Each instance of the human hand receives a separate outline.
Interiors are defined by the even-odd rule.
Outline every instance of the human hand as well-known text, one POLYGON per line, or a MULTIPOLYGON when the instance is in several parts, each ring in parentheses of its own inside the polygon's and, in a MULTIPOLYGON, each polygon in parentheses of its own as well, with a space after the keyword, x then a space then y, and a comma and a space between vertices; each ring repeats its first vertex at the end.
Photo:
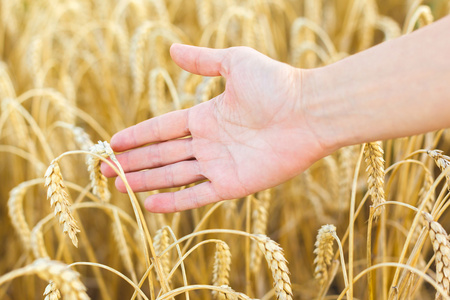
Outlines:
MULTIPOLYGON (((115 151, 128 151, 117 156, 126 174, 127 179, 133 191, 139 192, 187 185, 196 182, 205 181, 181 191, 152 195, 147 198, 145 204, 146 209, 153 212, 172 212, 195 208, 222 200, 239 198, 279 184, 299 174, 317 160, 330 152, 313 132, 313 124, 308 124, 302 92, 302 77, 304 71, 273 60, 250 48, 240 47, 225 49, 212 49, 181 45, 172 45, 171 50, 172 59, 182 68, 193 73, 206 76, 223 76, 226 80, 226 87, 224 92, 211 100, 188 109, 176 111, 150 119, 121 131, 112 137, 111 146, 115 151)), ((117 175, 104 163, 101 171, 110 178, 117 175)), ((121 178, 116 178, 116 186, 119 191, 127 192, 121 178)))

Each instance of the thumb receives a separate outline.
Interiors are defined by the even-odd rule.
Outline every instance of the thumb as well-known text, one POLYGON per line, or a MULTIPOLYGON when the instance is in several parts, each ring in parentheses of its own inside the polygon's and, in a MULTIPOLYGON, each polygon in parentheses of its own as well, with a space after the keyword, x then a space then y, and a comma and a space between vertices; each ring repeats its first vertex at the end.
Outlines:
POLYGON ((217 76, 221 75, 225 77, 228 73, 228 53, 231 49, 215 49, 177 44, 173 44, 170 49, 170 53, 172 58, 178 66, 187 71, 196 74, 206 76, 217 76))

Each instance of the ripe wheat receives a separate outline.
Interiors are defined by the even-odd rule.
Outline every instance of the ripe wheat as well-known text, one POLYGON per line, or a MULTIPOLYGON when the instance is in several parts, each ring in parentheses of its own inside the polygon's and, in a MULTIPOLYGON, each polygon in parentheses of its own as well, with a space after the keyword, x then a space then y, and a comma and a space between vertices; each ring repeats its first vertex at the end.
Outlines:
POLYGON ((65 189, 62 175, 57 161, 52 161, 45 174, 45 185, 48 189, 47 190, 47 198, 50 202, 51 207, 54 207, 54 213, 56 217, 59 217, 59 222, 63 227, 63 232, 67 234, 70 238, 75 247, 78 247, 78 243, 77 234, 80 230, 70 210, 69 196, 65 189))

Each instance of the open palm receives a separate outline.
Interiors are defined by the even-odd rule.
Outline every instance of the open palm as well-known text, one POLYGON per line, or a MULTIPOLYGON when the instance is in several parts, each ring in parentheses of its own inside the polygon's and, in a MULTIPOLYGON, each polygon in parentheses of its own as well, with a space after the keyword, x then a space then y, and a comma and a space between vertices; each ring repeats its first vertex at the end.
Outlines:
MULTIPOLYGON (((182 186, 196 182, 202 182, 189 188, 172 193, 162 193, 150 196, 144 206, 151 212, 171 212, 194 208, 222 200, 238 198, 279 184, 303 171, 315 161, 328 153, 312 131, 303 110, 304 102, 301 95, 302 71, 271 59, 249 48, 241 47, 216 50, 175 44, 171 49, 172 58, 182 68, 193 73, 208 76, 223 76, 227 79, 225 92, 209 101, 185 110, 175 111, 143 122, 117 133, 111 140, 111 146, 116 151, 128 151, 118 155, 131 187, 135 192, 182 186)), ((104 164, 101 169, 105 175, 111 177, 116 175, 104 164)), ((118 178, 115 183, 119 190, 125 192, 124 183, 118 178)))

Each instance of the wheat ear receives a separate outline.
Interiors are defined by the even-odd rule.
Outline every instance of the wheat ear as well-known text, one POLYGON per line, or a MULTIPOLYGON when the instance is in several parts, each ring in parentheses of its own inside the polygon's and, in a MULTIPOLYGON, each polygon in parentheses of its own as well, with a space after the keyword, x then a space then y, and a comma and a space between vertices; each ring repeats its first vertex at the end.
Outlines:
MULTIPOLYGON (((101 161, 98 157, 93 155, 88 155, 86 162, 90 175, 91 183, 93 190, 93 194, 97 196, 104 202, 109 202, 111 195, 107 183, 107 178, 102 174, 100 169, 101 165, 101 161)), ((106 158, 114 154, 113 153, 108 143, 100 141, 89 149, 91 153, 99 155, 106 158)))
MULTIPOLYGON (((423 215, 428 224, 429 234, 433 247, 435 254, 436 274, 436 278, 437 284, 443 288, 447 296, 450 296, 450 244, 448 240, 448 235, 444 228, 437 222, 433 220, 433 217, 429 213, 423 212, 423 215)), ((442 295, 437 292, 435 298, 437 300, 442 299, 442 295)))
POLYGON ((87 134, 83 128, 75 126, 69 124, 74 135, 75 140, 79 147, 81 147, 82 150, 84 150, 88 151, 94 145, 88 134, 87 134))
POLYGON ((254 235, 253 239, 258 242, 260 249, 264 254, 273 277, 274 281, 274 287, 276 295, 278 300, 292 300, 293 298, 292 290, 289 275, 289 270, 287 266, 287 261, 284 256, 282 248, 274 241, 268 237, 264 235, 254 235))
MULTIPOLYGON (((443 151, 441 150, 428 150, 427 152, 428 156, 429 156, 434 159, 436 164, 442 172, 445 172, 450 166, 450 157, 445 155, 443 155, 443 151)), ((446 177, 447 185, 448 190, 450 191, 450 172, 447 172, 445 176, 446 177)))
MULTIPOLYGON (((229 246, 224 242, 217 242, 216 247, 215 258, 213 272, 213 277, 212 281, 214 286, 229 286, 229 278, 231 262, 231 254, 229 246)), ((216 299, 221 299, 219 300, 228 299, 227 294, 215 291, 212 292, 212 293, 216 299)))
MULTIPOLYGON (((270 205, 271 195, 271 190, 269 189, 259 193, 255 199, 256 202, 254 206, 255 208, 252 213, 252 234, 265 234, 266 232, 268 220, 268 210, 270 205)), ((257 242, 252 242, 250 249, 250 268, 254 274, 259 271, 262 257, 262 253, 258 249, 257 242)))
POLYGON ((16 269, 0 277, 0 285, 17 277, 31 274, 35 274, 47 281, 53 281, 60 290, 65 300, 86 300, 90 299, 86 292, 86 288, 79 278, 80 277, 79 273, 73 270, 62 262, 50 260, 45 258, 41 258, 36 260, 31 264, 19 269, 16 269))
POLYGON ((48 285, 47 285, 43 294, 45 296, 44 300, 57 300, 61 298, 61 296, 60 292, 57 287, 54 281, 50 280, 48 285))
POLYGON ((30 230, 25 218, 23 207, 23 199, 25 195, 28 186, 28 182, 24 182, 13 188, 10 192, 10 196, 8 202, 8 210, 12 225, 18 233, 23 245, 27 251, 30 248, 31 230, 30 230))
MULTIPOLYGON (((245 294, 234 291, 232 288, 227 285, 223 285, 219 287, 222 289, 228 290, 225 292, 219 292, 219 293, 223 295, 224 298, 221 299, 232 300, 244 299, 247 300, 252 300, 252 298, 251 298, 245 294)), ((218 292, 219 291, 212 291, 214 292, 218 292)))
POLYGON ((316 256, 314 263, 316 265, 314 273, 314 277, 319 281, 320 286, 323 286, 326 282, 328 278, 328 267, 331 263, 332 258, 333 254, 333 242, 334 238, 333 236, 336 232, 336 227, 333 225, 323 225, 318 232, 315 244, 315 248, 314 253, 316 256))
MULTIPOLYGON (((365 144, 364 154, 365 160, 367 164, 366 172, 368 173, 368 185, 369 193, 371 196, 373 206, 377 206, 385 202, 384 183, 385 174, 383 154, 384 154, 383 150, 381 146, 381 142, 373 142, 365 144)), ((374 218, 377 218, 381 214, 385 207, 380 207, 374 211, 374 218)))
MULTIPOLYGON (((170 258, 169 253, 164 253, 166 254, 161 256, 161 254, 169 245, 169 236, 167 231, 163 228, 157 231, 154 237, 153 244, 156 254, 157 255, 161 265, 165 278, 169 274, 171 270, 170 265, 170 258)), ((161 282, 161 279, 157 273, 157 280, 161 282)), ((170 287, 170 280, 168 280, 167 283, 170 287)))
POLYGON ((50 200, 51 207, 54 207, 54 213, 57 218, 59 215, 59 222, 63 227, 63 232, 69 235, 69 236, 76 248, 78 245, 78 240, 76 235, 80 230, 70 210, 69 196, 65 189, 63 179, 58 162, 54 160, 48 168, 45 174, 45 186, 48 188, 47 193, 47 199, 50 200))

